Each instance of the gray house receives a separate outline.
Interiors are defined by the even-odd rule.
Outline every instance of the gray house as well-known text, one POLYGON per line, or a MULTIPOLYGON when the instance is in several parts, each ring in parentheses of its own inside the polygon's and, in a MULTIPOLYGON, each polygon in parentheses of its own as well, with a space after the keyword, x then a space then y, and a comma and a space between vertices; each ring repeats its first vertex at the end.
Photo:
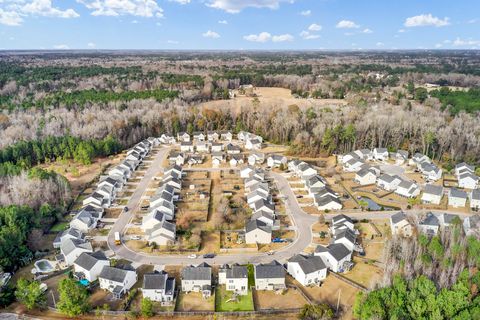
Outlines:
POLYGON ((256 290, 277 290, 286 288, 285 281, 285 270, 281 264, 274 260, 267 264, 259 264, 255 266, 254 270, 255 286, 256 290))
POLYGON ((204 262, 205 263, 200 264, 197 266, 191 266, 185 267, 182 271, 181 277, 181 281, 182 291, 187 292, 202 292, 203 297, 207 298, 211 296, 212 286, 212 270, 211 266, 204 262))

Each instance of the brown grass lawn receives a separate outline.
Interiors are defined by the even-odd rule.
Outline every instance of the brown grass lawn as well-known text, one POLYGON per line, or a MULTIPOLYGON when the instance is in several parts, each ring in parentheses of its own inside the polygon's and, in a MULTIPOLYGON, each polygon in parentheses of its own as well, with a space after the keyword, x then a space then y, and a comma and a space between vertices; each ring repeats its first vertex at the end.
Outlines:
POLYGON ((211 232, 203 232, 202 235, 202 242, 200 252, 203 253, 211 253, 215 252, 215 253, 219 252, 220 248, 220 232, 218 231, 213 231, 211 232))
POLYGON ((307 302, 301 294, 301 293, 294 289, 286 289, 285 291, 277 293, 274 291, 259 291, 255 290, 253 294, 256 297, 255 301, 257 302, 256 306, 257 310, 260 309, 279 309, 300 308, 304 306, 307 302))
POLYGON ((98 308, 96 307, 101 307, 106 304, 109 306, 109 310, 115 311, 120 311, 121 309, 122 304, 123 300, 122 299, 118 299, 118 300, 112 298, 112 294, 106 290, 100 289, 98 286, 97 289, 91 294, 89 298, 89 302, 93 309, 98 308))
POLYGON ((201 293, 191 292, 190 293, 180 292, 179 296, 176 298, 180 300, 177 301, 177 307, 176 311, 215 311, 215 305, 214 303, 215 301, 214 292, 210 298, 206 299, 203 298, 201 293))
POLYGON ((353 261, 355 262, 355 266, 348 273, 342 274, 347 278, 365 287, 369 288, 373 288, 381 279, 383 275, 383 271, 378 267, 374 265, 368 264, 363 260, 357 259, 359 258, 354 257, 353 261))
POLYGON ((118 208, 107 208, 106 210, 105 208, 104 218, 118 218, 122 211, 122 209, 118 208))

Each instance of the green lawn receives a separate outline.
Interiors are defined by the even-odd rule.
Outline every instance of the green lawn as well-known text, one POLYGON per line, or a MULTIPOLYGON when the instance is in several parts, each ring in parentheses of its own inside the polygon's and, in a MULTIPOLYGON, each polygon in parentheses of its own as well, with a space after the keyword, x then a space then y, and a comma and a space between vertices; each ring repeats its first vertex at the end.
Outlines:
POLYGON ((52 232, 58 232, 63 231, 67 229, 69 224, 68 222, 58 222, 49 230, 52 232))
POLYGON ((238 301, 236 302, 231 301, 227 302, 232 296, 234 292, 226 291, 224 286, 218 286, 215 293, 215 311, 219 312, 240 311, 254 311, 254 305, 253 300, 252 293, 249 289, 248 295, 241 295, 237 296, 238 301))

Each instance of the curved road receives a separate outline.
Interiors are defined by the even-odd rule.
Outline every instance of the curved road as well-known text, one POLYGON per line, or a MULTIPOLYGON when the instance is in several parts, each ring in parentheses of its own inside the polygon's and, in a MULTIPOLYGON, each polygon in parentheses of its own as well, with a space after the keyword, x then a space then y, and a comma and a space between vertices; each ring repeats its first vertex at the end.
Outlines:
MULTIPOLYGON (((127 205, 130 211, 122 212, 109 233, 107 239, 108 247, 119 257, 137 263, 163 265, 167 264, 176 265, 184 265, 197 264, 205 261, 210 264, 217 265, 237 263, 264 263, 269 262, 273 259, 283 262, 294 255, 301 252, 310 245, 312 238, 311 226, 318 220, 318 217, 310 215, 304 212, 300 206, 286 178, 279 173, 270 172, 275 181, 280 195, 283 196, 287 213, 289 213, 296 231, 295 238, 293 242, 269 255, 265 253, 229 253, 217 255, 212 259, 205 259, 201 256, 194 259, 190 258, 186 255, 150 255, 133 251, 124 244, 116 245, 114 241, 114 233, 119 231, 121 235, 133 217, 133 213, 138 209, 141 200, 153 177, 163 170, 162 164, 168 155, 170 148, 163 147, 155 156, 150 166, 136 188, 127 205)), ((324 215, 327 220, 338 214, 343 213, 357 219, 387 219, 392 215, 399 211, 359 212, 343 212, 338 212, 324 215)), ((225 168, 208 168, 199 170, 212 171, 225 170, 225 168)), ((464 213, 454 212, 464 217, 464 213)), ((431 210, 439 213, 444 211, 431 210)), ((193 172, 198 169, 192 169, 193 172)))

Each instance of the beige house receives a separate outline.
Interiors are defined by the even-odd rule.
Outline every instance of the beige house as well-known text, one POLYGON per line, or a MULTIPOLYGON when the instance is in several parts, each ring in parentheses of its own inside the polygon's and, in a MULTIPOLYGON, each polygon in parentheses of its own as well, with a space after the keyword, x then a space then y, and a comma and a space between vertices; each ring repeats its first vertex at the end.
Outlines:
POLYGON ((413 231, 413 227, 409 221, 407 220, 407 216, 402 212, 400 212, 395 214, 390 217, 390 223, 391 227, 392 235, 401 235, 407 237, 413 236, 412 235, 413 231))

